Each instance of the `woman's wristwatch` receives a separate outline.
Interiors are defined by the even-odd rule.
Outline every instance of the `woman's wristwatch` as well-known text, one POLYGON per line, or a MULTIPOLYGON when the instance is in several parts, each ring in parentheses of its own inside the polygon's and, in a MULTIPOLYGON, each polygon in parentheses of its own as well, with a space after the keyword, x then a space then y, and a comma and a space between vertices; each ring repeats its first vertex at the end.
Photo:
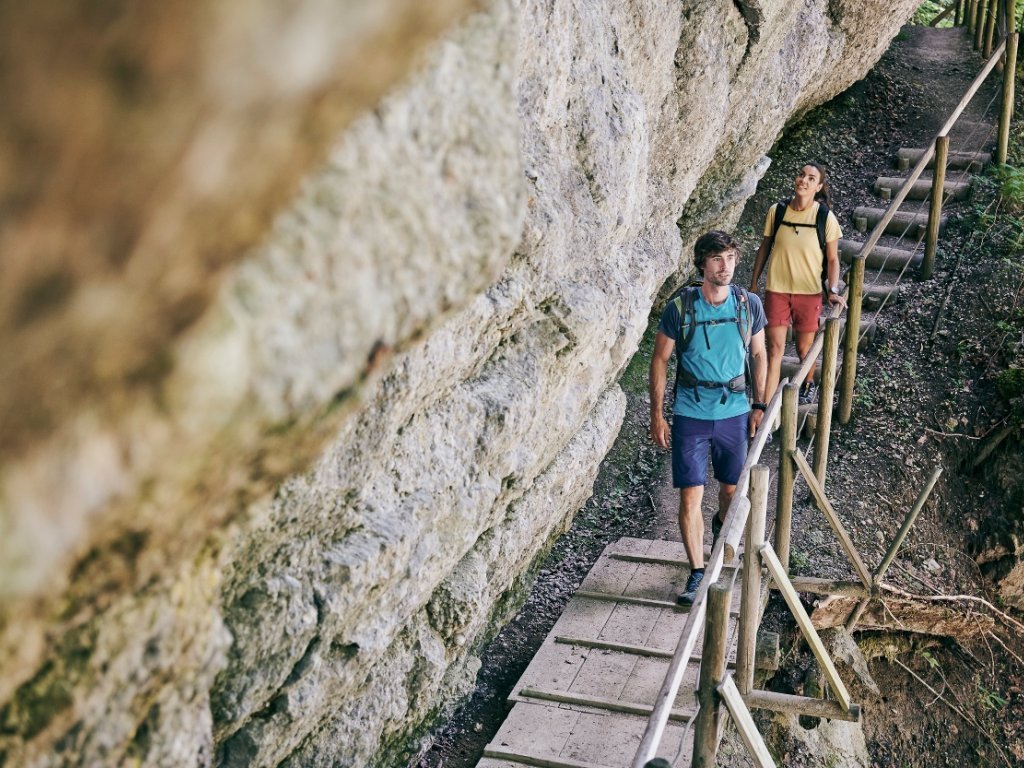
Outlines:
POLYGON ((839 288, 838 284, 836 285, 830 285, 829 288, 829 292, 832 294, 838 295, 839 293, 839 288))
POLYGON ((754 402, 750 405, 752 409, 759 410, 765 412, 767 407, 766 403, 762 402, 754 402))

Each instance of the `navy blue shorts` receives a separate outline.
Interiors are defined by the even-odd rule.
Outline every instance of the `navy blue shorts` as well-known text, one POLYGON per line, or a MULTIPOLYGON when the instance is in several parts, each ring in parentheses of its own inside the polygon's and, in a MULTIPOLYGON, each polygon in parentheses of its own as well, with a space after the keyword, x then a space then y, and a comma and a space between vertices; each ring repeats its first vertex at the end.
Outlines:
POLYGON ((709 445, 715 479, 724 484, 735 485, 738 481, 747 454, 749 414, 745 413, 737 416, 718 420, 701 420, 674 414, 671 427, 673 484, 676 489, 706 485, 709 445))

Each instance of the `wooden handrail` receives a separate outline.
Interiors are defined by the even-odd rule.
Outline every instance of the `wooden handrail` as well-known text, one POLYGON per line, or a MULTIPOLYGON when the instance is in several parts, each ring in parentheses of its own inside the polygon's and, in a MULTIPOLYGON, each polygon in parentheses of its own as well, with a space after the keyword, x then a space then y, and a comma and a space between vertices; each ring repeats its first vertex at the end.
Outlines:
POLYGON ((756 768, 775 768, 776 764, 772 756, 764 742, 731 675, 727 675, 717 690, 725 703, 735 723, 741 738, 756 768))
MULTIPOLYGON (((869 257, 891 221, 930 161, 935 155, 936 143, 934 139, 924 151, 911 172, 892 200, 890 205, 869 235, 860 251, 859 258, 865 260, 869 257)), ((847 336, 844 346, 844 362, 840 386, 839 419, 840 424, 846 424, 851 417, 853 392, 855 382, 859 316, 859 305, 849 313, 846 332, 847 336), (855 317, 858 322, 852 322, 855 317)), ((946 136, 996 65, 1007 48, 1007 40, 1004 39, 972 82, 958 104, 937 133, 935 137, 946 136)))

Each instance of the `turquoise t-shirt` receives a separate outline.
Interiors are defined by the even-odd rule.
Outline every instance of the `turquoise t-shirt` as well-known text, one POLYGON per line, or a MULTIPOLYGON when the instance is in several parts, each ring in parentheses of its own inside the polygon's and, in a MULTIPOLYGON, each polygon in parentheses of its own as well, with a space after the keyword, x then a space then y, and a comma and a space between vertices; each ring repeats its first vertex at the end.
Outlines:
MULTIPOLYGON (((725 322, 715 325, 698 325, 689 346, 683 355, 683 367, 699 381, 726 382, 744 373, 746 353, 737 322, 725 322)), ((716 420, 733 417, 749 412, 750 408, 746 394, 721 388, 698 387, 697 391, 680 383, 675 394, 673 413, 687 417, 705 420, 716 420), (724 404, 721 398, 726 395, 724 404)), ((694 304, 694 315, 697 322, 712 320, 728 320, 736 318, 736 299, 731 290, 726 301, 715 308, 705 300, 701 291, 697 289, 694 304)), ((662 315, 658 330, 678 343, 682 321, 675 301, 668 304, 662 315)), ((762 303, 757 295, 746 292, 751 322, 751 336, 765 328, 766 319, 762 303)))

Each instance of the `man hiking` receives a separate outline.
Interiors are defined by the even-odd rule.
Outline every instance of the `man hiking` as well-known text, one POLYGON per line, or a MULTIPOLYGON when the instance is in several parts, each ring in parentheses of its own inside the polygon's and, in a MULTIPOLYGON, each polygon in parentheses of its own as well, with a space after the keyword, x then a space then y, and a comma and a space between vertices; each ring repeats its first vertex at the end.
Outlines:
POLYGON ((704 575, 702 498, 706 482, 709 448, 715 477, 719 481, 718 510, 712 521, 713 536, 717 538, 746 457, 748 441, 759 427, 765 408, 766 358, 764 332, 766 321, 760 298, 730 283, 740 254, 736 241, 723 231, 711 231, 701 236, 694 245, 694 263, 703 276, 703 283, 686 287, 666 306, 659 325, 650 369, 651 437, 662 448, 672 447, 673 486, 680 489, 679 520, 681 536, 692 569, 684 590, 676 600, 682 605, 691 605, 704 575), (671 433, 663 412, 669 358, 676 349, 678 361, 671 433), (746 376, 748 352, 752 371, 753 405, 748 401, 746 376))

